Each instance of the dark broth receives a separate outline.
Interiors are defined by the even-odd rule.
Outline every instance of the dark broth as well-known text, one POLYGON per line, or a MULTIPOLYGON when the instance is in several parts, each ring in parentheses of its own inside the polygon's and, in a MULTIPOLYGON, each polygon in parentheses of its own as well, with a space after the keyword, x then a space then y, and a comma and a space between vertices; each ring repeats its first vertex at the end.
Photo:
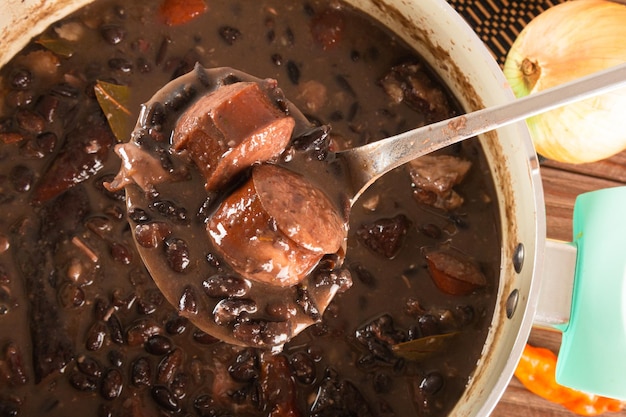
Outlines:
MULTIPOLYGON (((353 207, 345 266, 352 276, 353 286, 335 298, 319 323, 299 334, 278 354, 226 345, 198 330, 162 297, 142 264, 127 220, 124 193, 110 193, 101 186, 118 172, 120 161, 113 152, 115 141, 92 89, 98 80, 128 86, 131 95, 125 130, 129 136, 141 106, 166 82, 193 69, 196 61, 205 67, 233 67, 262 78, 274 78, 289 99, 314 123, 331 124, 334 147, 358 146, 433 121, 431 113, 393 102, 379 82, 395 65, 422 61, 405 44, 367 17, 339 3, 322 1, 210 1, 208 11, 183 26, 167 27, 156 18, 159 2, 143 0, 126 4, 110 0, 99 0, 53 26, 39 39, 58 40, 59 33, 80 33, 80 43, 70 42, 72 57, 60 57, 53 41, 48 50, 34 41, 0 71, 3 101, 0 107, 0 298, 0 416, 60 416, 73 415, 116 416, 190 415, 310 416, 379 416, 446 415, 461 395, 479 359, 494 308, 498 282, 500 249, 496 196, 479 143, 467 141, 444 152, 473 161, 468 176, 455 188, 465 201, 458 209, 447 211, 416 202, 410 177, 404 167, 391 172, 369 189, 353 207), (438 289, 429 275, 423 249, 442 246, 455 248, 475 260, 487 279, 487 285, 466 295, 451 296, 438 289), (374 252, 355 235, 365 225, 400 216, 409 221, 399 251, 390 258, 374 252), (452 326, 457 334, 437 352, 416 361, 394 355, 386 338, 406 341, 423 334, 437 334, 452 326), (311 35, 311 28, 339 16, 344 26, 335 43, 324 46, 311 35), (281 404, 292 402, 299 411, 289 414, 281 404), (51 56, 59 61, 48 71, 51 56)), ((220 270, 201 248, 196 248, 192 259, 205 277, 220 270)), ((194 196, 194 207, 185 207, 189 222, 197 227, 197 214, 204 197, 194 196)))

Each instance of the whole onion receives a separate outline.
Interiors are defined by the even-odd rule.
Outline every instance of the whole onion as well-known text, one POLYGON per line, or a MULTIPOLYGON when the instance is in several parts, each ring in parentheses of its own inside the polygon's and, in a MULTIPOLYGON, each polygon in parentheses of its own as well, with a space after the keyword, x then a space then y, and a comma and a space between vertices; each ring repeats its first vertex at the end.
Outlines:
MULTIPOLYGON (((626 62, 626 5, 606 0, 572 0, 551 7, 532 20, 519 34, 507 56, 503 72, 516 96, 521 97, 579 78, 609 67, 626 62)), ((562 107, 528 119, 527 123, 537 152, 545 157, 562 162, 577 163, 591 162, 606 158, 626 149, 626 88, 606 94, 562 107)))

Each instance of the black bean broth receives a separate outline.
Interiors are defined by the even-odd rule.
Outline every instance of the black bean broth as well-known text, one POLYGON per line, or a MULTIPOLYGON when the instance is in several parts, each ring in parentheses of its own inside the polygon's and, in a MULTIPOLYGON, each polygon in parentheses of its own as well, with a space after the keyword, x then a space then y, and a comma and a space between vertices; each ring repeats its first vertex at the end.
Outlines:
MULTIPOLYGON (((216 206, 214 194, 205 191, 196 166, 184 163, 185 179, 157 185, 141 204, 127 203, 125 193, 107 188, 121 167, 114 149, 118 141, 128 142, 141 108, 163 84, 199 68, 232 67, 263 79, 276 79, 282 94, 306 115, 284 152, 271 162, 293 168, 294 161, 321 160, 331 151, 360 145, 456 114, 458 110, 453 99, 416 54, 391 33, 343 3, 331 1, 210 1, 206 10, 185 24, 164 25, 160 1, 98 1, 57 23, 32 42, 0 71, 0 340, 0 416, 177 416, 446 416, 461 395, 479 359, 494 308, 500 259, 499 226, 494 188, 479 144, 471 140, 393 171, 374 184, 351 208, 346 253, 328 254, 302 284, 276 291, 283 304, 249 293, 249 281, 237 275, 211 247, 197 244, 188 237, 202 235, 216 206), (310 325, 277 350, 253 337, 264 333, 255 327, 237 340, 256 348, 225 343, 199 329, 190 318, 200 297, 212 300, 205 317, 229 329, 262 323, 270 341, 284 329, 279 318, 295 313, 310 325), (138 250, 153 243, 174 280, 178 276, 180 299, 167 301, 144 266, 138 250), (321 315, 311 294, 330 285, 337 294, 321 315), (98 102, 95 87, 104 89, 109 108, 98 102), (194 291, 185 291, 187 279, 193 281, 194 291), (122 93, 129 99, 117 106, 122 93), (423 352, 428 339, 432 352, 423 352), (117 93, 109 85, 123 86, 117 93)), ((166 171, 177 173, 183 160, 168 149, 173 122, 198 97, 174 94, 183 100, 165 105, 167 124, 149 120, 145 139, 133 132, 133 141, 147 145, 166 171)), ((245 169, 233 182, 240 185, 251 174, 245 169)), ((221 72, 222 84, 241 81, 221 72)))

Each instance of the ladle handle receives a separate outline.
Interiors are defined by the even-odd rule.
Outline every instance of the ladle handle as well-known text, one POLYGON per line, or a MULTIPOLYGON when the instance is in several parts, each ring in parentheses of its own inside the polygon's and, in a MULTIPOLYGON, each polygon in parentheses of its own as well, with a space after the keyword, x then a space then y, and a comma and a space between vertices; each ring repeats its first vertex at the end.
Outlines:
POLYGON ((483 109, 406 132, 386 139, 338 153, 339 157, 347 161, 355 191, 353 201, 373 182, 385 173, 418 157, 475 136, 564 105, 615 90, 626 86, 626 64, 622 64, 610 68, 553 88, 529 95, 502 105, 483 109))
MULTIPOLYGON (((570 318, 569 322, 556 327, 563 331, 562 342, 557 361, 556 376, 558 383, 576 389, 612 398, 626 400, 626 185, 582 194, 576 200, 574 209, 572 245, 576 246, 576 260, 570 318)), ((543 280, 559 278, 544 275, 543 280)))

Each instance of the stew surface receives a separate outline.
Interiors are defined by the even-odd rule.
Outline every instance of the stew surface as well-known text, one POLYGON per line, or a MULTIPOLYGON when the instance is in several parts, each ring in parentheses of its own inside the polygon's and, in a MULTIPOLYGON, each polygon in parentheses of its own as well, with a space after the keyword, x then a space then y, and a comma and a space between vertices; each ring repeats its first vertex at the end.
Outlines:
MULTIPOLYGON (((295 131, 287 149, 272 161, 285 166, 294 158, 323 159, 328 151, 360 145, 459 113, 454 99, 413 50, 369 18, 337 1, 245 1, 177 2, 96 0, 93 4, 51 26, 0 71, 0 416, 159 416, 445 416, 458 400, 480 356, 493 312, 498 283, 500 248, 497 203, 487 164, 477 141, 469 141, 395 170, 373 185, 351 209, 346 255, 325 256, 303 285, 284 288, 283 304, 236 295, 247 285, 210 246, 192 245, 188 237, 206 233, 206 225, 216 209, 215 196, 205 190, 195 164, 184 166, 192 181, 168 182, 135 211, 123 192, 107 189, 121 167, 114 146, 129 141, 142 107, 160 87, 200 65, 207 68, 232 67, 260 78, 276 79, 283 95, 305 114, 309 127, 295 131), (152 246, 174 276, 195 276, 195 296, 212 298, 212 319, 230 326, 280 322, 285 315, 303 314, 316 323, 292 338, 280 351, 222 343, 190 323, 194 298, 183 292, 178 300, 168 302, 145 268, 138 249, 152 246), (331 282, 339 292, 319 317, 307 292, 331 282)), ((177 155, 169 149, 172 122, 197 99, 180 90, 163 103, 167 124, 157 117, 146 121, 149 140, 141 142, 160 158, 161 168, 172 174, 178 166, 177 155)), ((239 174, 242 183, 250 176, 249 169, 239 174)), ((241 81, 225 75, 226 84, 241 81)))

